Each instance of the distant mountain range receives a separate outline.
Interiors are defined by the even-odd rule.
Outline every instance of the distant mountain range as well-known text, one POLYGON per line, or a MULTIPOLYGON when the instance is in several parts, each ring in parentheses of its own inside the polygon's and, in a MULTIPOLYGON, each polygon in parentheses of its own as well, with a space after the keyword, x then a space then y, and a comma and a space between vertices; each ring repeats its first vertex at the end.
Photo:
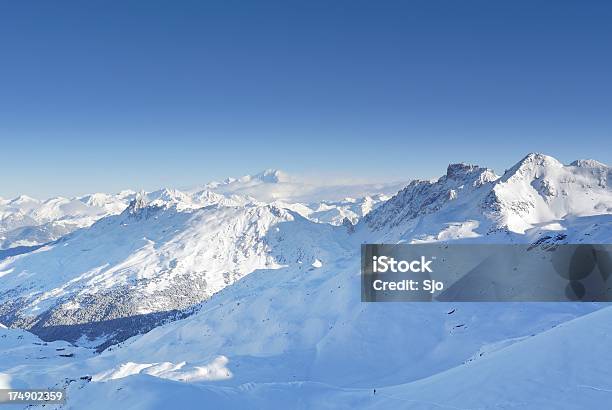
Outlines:
POLYGON ((55 240, 78 229, 90 226, 100 218, 120 214, 138 194, 149 204, 164 206, 174 205, 179 211, 200 208, 213 204, 229 206, 240 206, 248 204, 277 203, 280 207, 289 208, 314 221, 339 225, 347 218, 354 223, 380 203, 388 199, 406 184, 401 182, 382 184, 341 184, 326 182, 314 182, 292 177, 279 170, 269 169, 255 175, 247 175, 240 178, 229 178, 222 182, 212 182, 197 188, 184 191, 166 188, 147 193, 128 190, 115 194, 98 193, 74 198, 56 197, 45 200, 40 200, 23 195, 10 200, 0 198, 0 250, 23 246, 41 245, 55 240))

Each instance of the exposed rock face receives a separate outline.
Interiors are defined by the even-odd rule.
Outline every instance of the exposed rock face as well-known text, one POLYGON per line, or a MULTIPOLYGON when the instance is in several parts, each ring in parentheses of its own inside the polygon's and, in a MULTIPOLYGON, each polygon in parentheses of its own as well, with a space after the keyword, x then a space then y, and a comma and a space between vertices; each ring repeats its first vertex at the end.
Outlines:
POLYGON ((577 161, 566 167, 554 158, 540 154, 529 154, 498 178, 492 170, 473 165, 459 164, 450 164, 446 174, 436 181, 414 181, 385 204, 366 216, 364 220, 372 230, 388 229, 389 225, 395 228, 400 237, 431 234, 440 231, 447 223, 476 223, 479 235, 502 230, 517 233, 522 233, 541 224, 563 219, 569 216, 584 216, 606 214, 612 210, 612 191, 608 183, 611 172, 610 168, 596 161, 588 160, 577 161))

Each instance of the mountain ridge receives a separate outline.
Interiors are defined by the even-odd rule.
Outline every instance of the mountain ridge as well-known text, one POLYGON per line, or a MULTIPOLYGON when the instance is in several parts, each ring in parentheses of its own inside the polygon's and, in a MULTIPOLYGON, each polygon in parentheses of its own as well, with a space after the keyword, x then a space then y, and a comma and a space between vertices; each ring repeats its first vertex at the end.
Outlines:
POLYGON ((450 164, 445 174, 434 181, 413 181, 390 199, 380 195, 376 201, 367 196, 363 201, 348 198, 342 202, 324 201, 315 206, 243 200, 206 190, 189 193, 169 189, 137 194, 121 213, 104 217, 48 245, 0 260, 0 321, 30 329, 44 337, 58 337, 55 329, 72 326, 69 339, 75 341, 84 336, 105 346, 129 335, 123 319, 140 315, 152 315, 156 324, 200 303, 249 274, 259 270, 320 268, 339 262, 340 255, 354 255, 361 242, 425 242, 469 239, 484 242, 534 242, 546 237, 564 243, 605 239, 611 212, 612 192, 608 185, 609 168, 590 161, 580 162, 580 166, 564 166, 553 158, 531 153, 499 177, 490 169, 474 165, 450 164), (117 329, 104 328, 105 335, 81 325, 100 321, 112 323, 117 329), (594 198, 586 202, 575 197, 594 198), (317 220, 321 214, 328 220, 317 220))

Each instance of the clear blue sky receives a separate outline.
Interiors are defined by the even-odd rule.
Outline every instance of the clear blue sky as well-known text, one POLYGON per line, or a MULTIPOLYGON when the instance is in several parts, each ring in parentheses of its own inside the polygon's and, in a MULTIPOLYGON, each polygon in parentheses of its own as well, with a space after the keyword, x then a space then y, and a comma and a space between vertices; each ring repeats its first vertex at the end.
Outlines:
POLYGON ((547 153, 565 162, 588 156, 612 164, 612 6, 610 2, 520 1, 253 1, 3 1, 0 10, 0 197, 11 197, 23 193, 40 197, 168 186, 187 186, 273 167, 297 174, 314 172, 379 180, 439 176, 449 162, 466 161, 490 166, 501 172, 532 150, 547 153))

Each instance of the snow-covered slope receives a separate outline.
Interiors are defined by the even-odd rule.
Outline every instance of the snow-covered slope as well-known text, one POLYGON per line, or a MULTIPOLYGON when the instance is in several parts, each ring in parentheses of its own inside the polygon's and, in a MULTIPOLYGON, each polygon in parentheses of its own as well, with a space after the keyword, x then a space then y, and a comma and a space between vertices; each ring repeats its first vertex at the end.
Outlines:
POLYGON ((527 336, 597 308, 588 304, 534 304, 519 306, 512 304, 489 304, 485 310, 480 304, 365 304, 360 301, 358 266, 347 261, 339 261, 338 265, 302 273, 285 270, 254 273, 209 299, 196 315, 155 329, 101 355, 101 359, 111 363, 208 362, 221 355, 228 357, 232 377, 226 384, 285 382, 309 380, 345 387, 381 386, 408 382, 432 375, 458 365, 472 357, 485 344, 527 336))
POLYGON ((484 351, 475 360, 451 370, 414 383, 382 389, 379 401, 371 404, 373 408, 385 408, 393 403, 414 400, 415 408, 429 408, 427 403, 435 403, 438 407, 451 406, 465 408, 499 408, 518 407, 538 409, 604 409, 609 407, 609 395, 612 390, 612 371, 608 365, 612 357, 609 346, 612 341, 612 308, 608 307, 599 311, 563 324, 534 336, 528 337, 509 346, 488 352, 484 351))
MULTIPOLYGON (((404 408, 423 410, 443 408, 462 409, 506 409, 510 408, 533 409, 608 409, 612 375, 609 364, 612 359, 609 346, 612 341, 612 307, 601 310, 566 322, 542 332, 482 349, 473 359, 440 373, 412 382, 388 386, 372 378, 372 385, 364 388, 344 388, 311 380, 294 382, 250 383, 234 386, 224 386, 218 382, 205 383, 179 382, 137 373, 131 376, 87 384, 85 388, 71 387, 69 391, 72 395, 67 409, 91 408, 95 409, 116 404, 132 409, 162 409, 178 405, 183 408, 192 408, 197 403, 206 403, 211 407, 229 409, 254 409, 258 408, 375 409, 404 408)), ((406 349, 415 343, 411 340, 407 340, 406 349)))
POLYGON ((84 334, 100 343, 123 338, 148 329, 166 317, 174 317, 178 310, 188 308, 255 270, 289 266, 295 270, 305 269, 318 260, 329 260, 344 253, 342 235, 348 235, 345 229, 311 222, 294 213, 270 205, 233 207, 214 205, 194 210, 181 210, 170 201, 161 206, 157 199, 147 204, 143 198, 137 198, 122 214, 101 219, 90 228, 78 231, 58 242, 29 253, 0 260, 0 315, 4 323, 31 329, 45 338, 75 340, 84 334))
POLYGON ((70 378, 59 376, 49 378, 45 373, 52 368, 61 373, 63 368, 72 366, 75 362, 89 359, 95 355, 93 350, 75 346, 65 341, 45 342, 34 335, 21 329, 10 329, 0 324, 0 389, 8 388, 25 389, 43 386, 47 388, 65 388, 69 383, 70 378), (24 371, 25 366, 28 370, 24 371))

